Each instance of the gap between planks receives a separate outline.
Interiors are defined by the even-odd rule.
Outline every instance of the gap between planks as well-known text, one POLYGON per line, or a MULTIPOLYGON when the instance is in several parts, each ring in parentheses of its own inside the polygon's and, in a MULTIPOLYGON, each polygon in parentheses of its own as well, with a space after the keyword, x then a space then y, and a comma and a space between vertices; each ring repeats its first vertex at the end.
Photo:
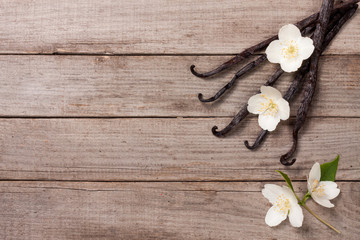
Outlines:
MULTIPOLYGON (((119 181, 113 180, 72 180, 52 179, 0 179, 0 182, 47 182, 51 183, 52 182, 57 183, 55 182, 74 183, 267 183, 269 182, 284 183, 284 180, 271 180, 267 179, 261 180, 262 179, 256 180, 200 180, 117 180, 119 181)), ((353 179, 355 180, 336 180, 336 182, 341 183, 355 183, 360 182, 360 180, 353 179)), ((290 180, 293 182, 307 182, 307 180, 290 180)))
MULTIPOLYGON (((228 120, 229 116, 177 116, 9 116, 3 115, 5 116, 0 116, 0 119, 75 119, 130 119, 224 119, 224 118, 228 120)), ((309 119, 342 119, 346 118, 351 119, 355 119, 360 118, 360 116, 344 116, 346 117, 340 116, 310 116, 306 118, 309 119)), ((295 120, 296 118, 297 117, 293 116, 288 119, 291 120, 295 120)), ((256 118, 258 116, 249 116, 248 119, 256 118)))
MULTIPOLYGON (((32 53, 34 52, 28 53, 24 52, 24 53, 19 52, 7 53, 1 53, 0 51, 0 56, 51 56, 55 55, 66 56, 85 56, 83 57, 90 56, 88 57, 97 56, 104 56, 104 57, 108 56, 121 57, 121 56, 126 57, 182 57, 180 56, 187 57, 207 57, 226 56, 230 58, 236 56, 240 53, 126 53, 122 54, 112 53, 101 53, 89 52, 85 53, 69 52, 57 52, 41 53, 43 52, 36 53, 32 53)), ((350 53, 346 54, 336 53, 325 53, 320 56, 360 56, 360 53, 350 53)), ((258 53, 252 54, 252 56, 259 56, 263 54, 263 51, 258 53)), ((243 65, 241 62, 236 65, 243 65)), ((243 61, 246 62, 246 59, 243 61)))

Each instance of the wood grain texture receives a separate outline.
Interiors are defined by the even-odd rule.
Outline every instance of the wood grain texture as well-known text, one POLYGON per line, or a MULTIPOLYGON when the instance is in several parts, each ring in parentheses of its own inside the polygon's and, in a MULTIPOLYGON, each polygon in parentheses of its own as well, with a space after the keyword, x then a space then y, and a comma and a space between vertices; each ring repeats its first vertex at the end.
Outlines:
MULTIPOLYGON (((124 239, 128 240, 137 239, 212 239, 216 240, 245 239, 287 239, 291 240, 308 239, 338 239, 357 240, 360 233, 360 223, 357 219, 360 213, 359 200, 360 202, 359 184, 354 182, 338 183, 342 193, 332 201, 336 207, 331 209, 324 208, 309 200, 308 204, 311 209, 340 229, 343 233, 339 236, 319 222, 311 215, 304 210, 304 222, 302 228, 293 228, 287 219, 279 227, 270 228, 265 224, 264 218, 271 205, 260 193, 265 183, 77 183, 45 182, 0 182, 0 220, 1 228, 0 239, 64 239, 68 240, 77 239, 124 239)), ((298 193, 304 194, 306 190, 306 182, 294 183, 298 193)))
MULTIPOLYGON (((360 233, 360 182, 359 142, 360 138, 360 47, 360 16, 358 12, 344 27, 321 59, 319 85, 308 120, 301 134, 295 165, 289 168, 279 164, 279 157, 290 148, 293 118, 280 124, 278 128, 256 152, 248 151, 243 144, 244 140, 253 141, 260 130, 255 117, 250 115, 228 138, 220 139, 213 136, 210 130, 213 125, 223 128, 275 70, 276 65, 267 63, 238 82, 228 95, 213 104, 201 104, 196 97, 200 91, 208 98, 229 81, 240 65, 207 81, 192 76, 188 68, 194 63, 198 71, 205 71, 217 66, 244 49, 277 33, 280 26, 297 21, 319 10, 322 0, 285 1, 180 0, 122 1, 22 0, 0 1, 0 239, 70 239, 217 239, 342 239, 357 240, 360 233), (292 178, 297 192, 304 194, 306 190, 306 177, 315 161, 322 163, 333 159, 338 153, 340 157, 337 179, 342 193, 332 202, 337 206, 332 209, 323 208, 310 201, 309 206, 342 231, 342 235, 336 235, 304 210, 305 224, 299 229, 291 227, 287 220, 276 228, 269 228, 263 220, 270 205, 261 193, 264 184, 283 179, 275 170, 283 170, 292 178)), ((275 86, 284 93, 293 77, 286 73, 275 86)), ((295 115, 301 97, 298 93, 292 106, 291 115, 295 115)))
MULTIPOLYGON (((213 54, 222 53, 234 54, 263 40, 270 36, 277 34, 279 27, 289 23, 294 23, 318 11, 322 0, 313 0, 293 1, 290 5, 288 0, 266 1, 249 1, 245 0, 237 1, 227 0, 223 1, 209 0, 194 1, 190 0, 174 0, 170 2, 165 0, 115 1, 111 0, 97 1, 80 0, 75 3, 71 0, 58 1, 54 0, 33 1, 29 0, 18 0, 14 1, 1 1, 0 28, 0 53, 106 53, 110 54, 147 53, 188 53, 213 54)), ((358 37, 360 33, 360 14, 356 15, 344 28, 326 53, 337 54, 360 53, 360 41, 358 37)))
MULTIPOLYGON (((263 65, 256 71, 248 74, 236 84, 228 94, 214 103, 202 104, 197 98, 197 93, 202 92, 206 98, 211 96, 229 81, 234 73, 240 66, 209 80, 205 80, 194 77, 189 71, 189 67, 193 62, 201 69, 208 69, 230 58, 230 56, 130 56, 0 56, 0 115, 7 116, 117 116, 125 117, 144 116, 234 116, 243 104, 247 103, 248 98, 256 93, 260 87, 275 70, 278 65, 267 63, 263 65)), ((360 83, 359 79, 360 71, 360 56, 341 55, 321 57, 319 85, 312 106, 311 116, 323 116, 360 117, 360 83)), ((275 86, 284 93, 292 80, 293 74, 285 74, 275 86)), ((300 92, 292 105, 292 116, 296 114, 302 94, 300 92)))
POLYGON ((221 139, 214 137, 210 130, 213 125, 223 126, 229 122, 231 118, 219 118, 131 119, 1 119, 0 124, 0 179, 32 179, 106 181, 195 181, 282 180, 281 176, 274 170, 281 169, 288 171, 293 179, 305 180, 315 160, 321 163, 332 160, 337 154, 341 155, 337 180, 360 180, 360 167, 358 142, 360 138, 360 121, 356 118, 311 118, 301 133, 297 156, 298 162, 290 168, 282 166, 279 161, 280 155, 287 151, 291 144, 292 121, 282 122, 274 133, 269 136, 265 144, 255 152, 246 149, 243 144, 244 139, 252 142, 259 130, 256 117, 246 121, 229 137, 221 139))

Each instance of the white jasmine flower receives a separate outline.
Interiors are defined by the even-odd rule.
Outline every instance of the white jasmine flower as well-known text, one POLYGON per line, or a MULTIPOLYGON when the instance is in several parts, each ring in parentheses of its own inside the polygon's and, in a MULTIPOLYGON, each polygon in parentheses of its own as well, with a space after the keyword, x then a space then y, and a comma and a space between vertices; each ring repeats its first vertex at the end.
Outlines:
POLYGON ((314 201, 323 206, 330 208, 335 206, 328 200, 331 200, 338 196, 341 190, 337 188, 337 184, 335 182, 331 181, 320 181, 321 175, 321 170, 320 165, 319 163, 315 163, 312 168, 310 172, 307 184, 308 186, 308 191, 311 195, 311 196, 314 200, 314 201))
POLYGON ((287 120, 290 115, 290 110, 289 103, 284 99, 282 97, 281 93, 276 89, 272 87, 268 86, 261 86, 261 93, 253 96, 248 100, 247 110, 251 113, 255 114, 259 114, 258 121, 261 128, 265 130, 271 131, 275 130, 276 127, 280 120, 287 120))
POLYGON ((303 220, 303 214, 302 209, 299 204, 293 192, 289 188, 284 186, 282 187, 272 184, 265 184, 264 188, 261 193, 269 200, 269 202, 274 205, 268 210, 265 219, 266 224, 272 227, 279 225, 283 221, 289 216, 290 224, 294 227, 301 227, 303 220))
POLYGON ((265 52, 269 61, 273 63, 280 63, 282 69, 286 72, 293 72, 297 70, 301 65, 303 60, 307 59, 310 57, 314 50, 313 40, 307 37, 302 37, 300 31, 294 24, 289 24, 282 27, 279 31, 278 36, 279 40, 276 40, 270 43, 265 52))

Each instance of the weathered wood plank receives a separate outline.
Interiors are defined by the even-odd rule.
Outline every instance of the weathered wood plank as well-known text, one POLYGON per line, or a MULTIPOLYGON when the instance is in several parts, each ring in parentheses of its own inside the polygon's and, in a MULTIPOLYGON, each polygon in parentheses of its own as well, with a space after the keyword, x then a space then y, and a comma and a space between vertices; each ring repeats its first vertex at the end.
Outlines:
POLYGON ((281 169, 289 171, 293 179, 304 180, 315 161, 322 163, 332 159, 338 154, 342 155, 337 178, 343 180, 360 180, 359 142, 360 136, 360 121, 355 118, 310 118, 301 134, 297 155, 297 163, 288 169, 279 163, 279 157, 291 147, 291 127, 288 122, 282 122, 274 133, 270 135, 262 147, 254 152, 246 149, 243 144, 244 139, 252 142, 259 130, 256 117, 244 122, 231 136, 221 139, 212 136, 210 129, 215 124, 221 128, 229 122, 230 118, 212 118, 144 119, 133 119, 0 119, 0 179, 30 179, 112 181, 164 181, 271 180, 281 180, 281 176, 274 170, 281 169))
MULTIPOLYGON (((174 0, 170 2, 165 0, 139 1, 117 1, 115 4, 113 0, 95 1, 80 0, 75 3, 71 0, 57 1, 53 0, 35 1, 1 1, 0 28, 0 53, 52 53, 56 52, 65 53, 71 52, 82 53, 181 53, 225 53, 234 54, 270 36, 277 34, 279 28, 286 24, 296 22, 319 10, 322 0, 311 0, 295 1, 290 4, 287 0, 268 1, 264 0, 252 1, 243 0, 239 1, 225 0, 221 2, 212 0, 193 1, 189 0, 174 0)), ((328 53, 334 54, 359 53, 360 16, 358 13, 338 36, 330 47, 328 53)))
MULTIPOLYGON (((242 105, 247 102, 248 98, 257 92, 260 87, 273 72, 277 66, 274 64, 266 63, 255 72, 249 74, 239 81, 230 92, 216 103, 203 104, 198 101, 197 95, 200 91, 207 97, 211 96, 230 80, 236 69, 209 80, 198 79, 190 74, 189 67, 192 63, 196 63, 200 69, 208 69, 228 59, 231 56, 214 57, 204 56, 200 57, 142 56, 101 57, 97 56, 0 56, 0 115, 23 116, 227 116, 231 117, 235 115, 242 105)), ((339 116, 360 117, 360 83, 359 79, 360 71, 360 56, 345 56, 327 56, 322 58, 318 91, 313 102, 311 116, 339 116)), ((293 75, 289 74, 284 74, 276 86, 284 93, 288 87, 293 75)), ((302 94, 299 94, 292 106, 292 115, 296 114, 302 94)))
MULTIPOLYGON (((337 235, 304 210, 304 222, 302 228, 293 228, 287 220, 277 227, 271 228, 265 224, 264 219, 270 204, 261 194, 264 183, 86 183, 34 182, 0 182, 0 222, 1 226, 0 239, 67 239, 124 239, 128 240, 137 239, 258 239, 292 239, 338 239, 357 240, 360 233, 360 223, 357 219, 360 213, 359 200, 360 202, 359 183, 352 182, 338 183, 342 193, 333 201, 335 208, 329 209, 320 206, 309 200, 309 207, 342 231, 342 235, 337 235)), ((295 188, 304 195, 306 189, 306 182, 295 183, 295 188)))

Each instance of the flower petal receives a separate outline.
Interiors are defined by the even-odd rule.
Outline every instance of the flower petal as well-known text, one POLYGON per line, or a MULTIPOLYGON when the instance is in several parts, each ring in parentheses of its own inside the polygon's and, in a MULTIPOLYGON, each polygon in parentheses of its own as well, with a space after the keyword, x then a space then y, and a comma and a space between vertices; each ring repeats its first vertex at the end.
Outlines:
POLYGON ((280 121, 280 117, 279 114, 277 114, 274 116, 269 115, 265 114, 260 114, 258 118, 258 122, 261 128, 264 130, 272 131, 276 129, 276 127, 280 121))
POLYGON ((266 49, 265 52, 267 56, 267 59, 272 63, 280 63, 281 55, 282 46, 279 44, 282 43, 278 40, 275 40, 271 42, 266 49))
POLYGON ((283 59, 280 63, 282 70, 286 72, 294 72, 298 70, 302 64, 302 60, 303 61, 300 57, 296 57, 298 58, 291 60, 283 59))
MULTIPOLYGON (((320 164, 316 162, 311 169, 310 173, 309 174, 309 178, 308 182, 312 185, 309 187, 313 188, 312 187, 313 182, 316 181, 314 180, 320 181, 321 173, 321 171, 320 164)), ((314 189, 310 189, 310 191, 308 188, 309 192, 310 192, 314 189)))
POLYGON ((299 29, 295 25, 291 24, 288 24, 284 26, 279 30, 278 38, 279 36, 279 40, 283 41, 284 40, 295 40, 301 37, 301 33, 299 29))
POLYGON ((265 183, 264 188, 262 191, 263 196, 268 199, 270 203, 274 204, 275 203, 277 198, 283 191, 282 187, 279 186, 274 184, 266 184, 265 183))
POLYGON ((268 211, 265 218, 265 223, 271 227, 279 225, 281 222, 285 220, 287 216, 286 214, 282 214, 279 212, 275 210, 275 206, 272 206, 268 211))
POLYGON ((335 206, 329 201, 329 200, 324 197, 318 197, 317 194, 312 193, 314 194, 311 195, 314 201, 318 203, 318 204, 328 208, 331 208, 335 206))
POLYGON ((312 181, 311 183, 309 178, 307 181, 307 188, 309 193, 311 194, 313 189, 312 186, 312 181))
POLYGON ((280 118, 282 120, 287 120, 289 118, 290 114, 290 108, 289 104, 285 99, 281 98, 277 100, 276 99, 276 103, 278 106, 280 118))
POLYGON ((327 197, 327 199, 331 200, 338 196, 340 192, 340 189, 337 188, 337 184, 335 182, 329 181, 322 181, 318 184, 321 185, 322 185, 325 193, 327 197))
POLYGON ((297 40, 299 52, 299 57, 304 60, 309 58, 312 54, 314 50, 313 40, 310 38, 306 37, 302 37, 297 40))
POLYGON ((251 113, 256 114, 260 114, 266 110, 262 107, 267 104, 268 104, 269 100, 265 98, 262 95, 264 94, 257 94, 249 98, 248 103, 247 110, 251 113))
POLYGON ((302 225, 304 216, 301 208, 299 204, 297 202, 295 205, 291 205, 291 208, 289 214, 289 218, 290 224, 294 227, 301 227, 302 225))
POLYGON ((261 90, 260 88, 261 93, 265 94, 267 98, 274 99, 272 100, 276 100, 283 97, 282 96, 282 95, 280 91, 273 87, 269 86, 261 86, 261 90))

